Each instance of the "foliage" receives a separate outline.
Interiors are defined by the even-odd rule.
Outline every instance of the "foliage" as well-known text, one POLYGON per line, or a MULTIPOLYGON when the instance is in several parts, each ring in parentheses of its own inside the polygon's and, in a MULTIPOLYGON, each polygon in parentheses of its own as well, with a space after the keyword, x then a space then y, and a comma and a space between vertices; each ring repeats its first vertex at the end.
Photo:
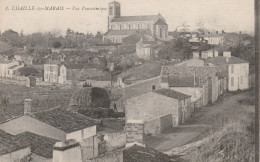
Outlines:
POLYGON ((109 95, 105 89, 96 87, 94 87, 92 88, 91 99, 92 97, 91 101, 92 99, 91 103, 91 107, 95 108, 100 107, 105 108, 109 108, 110 106, 110 102, 109 95))
POLYGON ((37 70, 31 67, 23 67, 18 70, 21 76, 35 76, 37 72, 37 70))
POLYGON ((196 151, 191 154, 190 160, 195 162, 214 161, 254 161, 254 144, 255 139, 254 134, 255 134, 254 117, 254 113, 246 111, 242 108, 238 107, 230 107, 228 111, 216 117, 216 121, 213 125, 212 129, 212 133, 213 138, 207 143, 196 151))
POLYGON ((191 47, 193 46, 189 43, 188 39, 182 38, 180 37, 176 39, 178 40, 174 40, 169 43, 170 44, 165 44, 163 48, 159 51, 159 54, 158 54, 161 59, 167 60, 176 59, 180 59, 182 60, 190 58, 190 55, 192 51, 191 47))

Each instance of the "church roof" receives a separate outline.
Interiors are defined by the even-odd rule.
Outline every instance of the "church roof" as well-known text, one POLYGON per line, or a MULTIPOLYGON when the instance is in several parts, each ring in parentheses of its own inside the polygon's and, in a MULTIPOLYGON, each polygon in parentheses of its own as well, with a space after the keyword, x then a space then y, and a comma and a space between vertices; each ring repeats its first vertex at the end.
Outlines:
POLYGON ((133 21, 152 21, 158 17, 158 15, 145 15, 141 16, 122 16, 111 21, 114 22, 118 22, 133 21))
POLYGON ((167 23, 161 19, 160 19, 154 24, 157 25, 167 25, 167 23))

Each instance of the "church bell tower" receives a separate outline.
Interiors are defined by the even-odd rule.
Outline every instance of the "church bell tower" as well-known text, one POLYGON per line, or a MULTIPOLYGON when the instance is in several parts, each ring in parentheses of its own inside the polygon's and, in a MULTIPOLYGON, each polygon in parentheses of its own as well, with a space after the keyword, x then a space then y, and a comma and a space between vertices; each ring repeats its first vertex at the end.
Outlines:
POLYGON ((120 17, 121 15, 120 3, 119 3, 115 1, 111 2, 108 4, 108 25, 109 27, 109 22, 110 22, 114 19, 120 17))

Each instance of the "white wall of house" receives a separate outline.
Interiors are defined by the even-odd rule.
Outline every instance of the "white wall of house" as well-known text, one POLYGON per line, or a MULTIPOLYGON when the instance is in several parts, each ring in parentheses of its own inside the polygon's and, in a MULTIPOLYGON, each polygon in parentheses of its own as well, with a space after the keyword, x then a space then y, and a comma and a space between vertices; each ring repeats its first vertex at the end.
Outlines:
POLYGON ((58 74, 59 66, 56 64, 44 64, 44 80, 45 82, 58 83, 58 74))
POLYGON ((203 88, 199 87, 193 88, 195 87, 170 87, 170 89, 175 90, 175 91, 183 93, 191 96, 191 102, 195 102, 196 101, 202 97, 202 92, 203 88))
POLYGON ((28 147, 21 149, 7 154, 1 155, 0 156, 0 162, 18 162, 22 159, 27 156, 31 153, 31 151, 30 147, 28 147))
POLYGON ((96 125, 94 126, 88 127, 81 130, 76 131, 69 133, 66 134, 66 140, 70 139, 74 139, 78 141, 79 142, 80 142, 85 139, 92 136, 96 135, 96 125))
POLYGON ((177 120, 172 122, 174 124, 178 123, 179 118, 178 101, 178 100, 171 98, 152 92, 146 94, 131 98, 126 101, 125 110, 126 117, 126 121, 129 120, 143 120, 144 122, 153 120, 154 119, 158 119, 163 116, 170 114, 177 120))
POLYGON ((62 65, 59 70, 60 70, 60 74, 58 78, 58 83, 63 84, 65 84, 67 80, 67 75, 66 77, 67 71, 65 70, 67 70, 65 66, 63 65, 62 65))
POLYGON ((19 62, 17 61, 11 61, 13 62, 0 63, 0 77, 7 77, 7 72, 8 68, 13 67, 11 66, 19 65, 19 62))
POLYGON ((29 116, 22 116, 4 123, 0 124, 0 129, 1 129, 13 135, 19 134, 27 131, 30 132, 43 136, 44 136, 62 141, 66 139, 66 135, 65 132, 47 124, 37 120, 29 116))
POLYGON ((249 88, 249 63, 243 63, 239 64, 230 64, 228 67, 229 80, 228 83, 228 90, 231 91, 244 90, 249 88))

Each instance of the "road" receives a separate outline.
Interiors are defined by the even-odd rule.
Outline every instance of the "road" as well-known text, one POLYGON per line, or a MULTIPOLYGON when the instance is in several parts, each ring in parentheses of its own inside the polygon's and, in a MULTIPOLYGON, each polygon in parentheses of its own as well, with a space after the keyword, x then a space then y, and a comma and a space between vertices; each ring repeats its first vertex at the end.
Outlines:
POLYGON ((188 121, 183 125, 176 127, 174 127, 158 135, 154 136, 146 137, 146 145, 150 147, 154 148, 160 151, 168 151, 174 148, 179 147, 192 142, 199 140, 208 135, 208 131, 211 127, 216 125, 219 116, 226 115, 233 112, 228 111, 230 107, 241 107, 249 111, 254 112, 254 106, 242 105, 238 103, 238 100, 249 97, 252 92, 247 91, 237 94, 231 93, 227 93, 222 96, 220 96, 218 100, 214 103, 198 109, 195 111, 195 115, 188 121))

